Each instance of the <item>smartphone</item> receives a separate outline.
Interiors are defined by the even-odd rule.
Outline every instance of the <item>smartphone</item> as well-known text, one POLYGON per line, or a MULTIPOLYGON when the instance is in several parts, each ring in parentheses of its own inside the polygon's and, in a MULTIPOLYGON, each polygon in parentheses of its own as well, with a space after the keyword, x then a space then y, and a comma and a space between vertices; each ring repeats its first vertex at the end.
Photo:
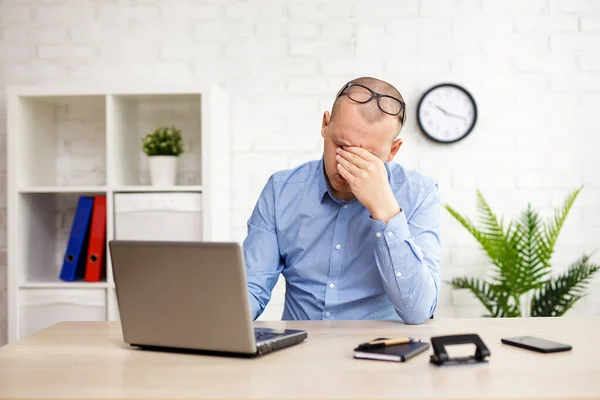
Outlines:
POLYGON ((555 352, 568 351, 572 349, 571 345, 556 342, 536 337, 530 336, 522 336, 518 337, 503 338, 501 339, 502 343, 538 352, 547 353, 555 352))

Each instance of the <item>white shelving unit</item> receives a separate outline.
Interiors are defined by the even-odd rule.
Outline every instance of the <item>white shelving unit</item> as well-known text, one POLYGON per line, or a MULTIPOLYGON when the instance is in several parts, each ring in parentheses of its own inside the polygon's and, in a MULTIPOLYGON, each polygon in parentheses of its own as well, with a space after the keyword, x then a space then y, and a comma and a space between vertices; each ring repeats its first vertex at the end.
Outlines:
POLYGON ((115 195, 122 193, 190 192, 202 194, 202 239, 208 241, 230 241, 230 163, 229 100, 227 94, 216 85, 195 86, 112 85, 8 87, 8 340, 13 341, 61 320, 118 320, 118 310, 108 247, 106 254, 106 279, 100 283, 64 282, 58 279, 79 195, 107 195, 107 242, 115 237, 115 195), (146 155, 141 150, 141 138, 158 124, 177 125, 182 131, 187 151, 179 159, 177 185, 169 188, 150 186, 146 155))

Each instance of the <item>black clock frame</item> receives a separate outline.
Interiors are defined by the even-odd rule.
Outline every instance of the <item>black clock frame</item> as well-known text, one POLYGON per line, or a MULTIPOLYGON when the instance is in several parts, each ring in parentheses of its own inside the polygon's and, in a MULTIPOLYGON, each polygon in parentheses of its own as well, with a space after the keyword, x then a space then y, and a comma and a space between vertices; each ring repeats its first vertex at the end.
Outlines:
POLYGON ((428 89, 421 97, 417 106, 416 113, 416 119, 418 123, 420 129, 425 136, 429 139, 436 142, 445 144, 449 144, 457 142, 463 139, 471 133, 477 121, 478 114, 477 109, 477 104, 474 99, 470 92, 465 88, 457 84, 451 83, 442 83, 434 86, 428 89), (453 87, 465 93, 472 103, 474 108, 474 112, 472 124, 469 127, 465 134, 453 140, 442 140, 434 137, 427 132, 422 123, 420 117, 419 119, 421 105, 424 100, 429 93, 441 87, 453 87))

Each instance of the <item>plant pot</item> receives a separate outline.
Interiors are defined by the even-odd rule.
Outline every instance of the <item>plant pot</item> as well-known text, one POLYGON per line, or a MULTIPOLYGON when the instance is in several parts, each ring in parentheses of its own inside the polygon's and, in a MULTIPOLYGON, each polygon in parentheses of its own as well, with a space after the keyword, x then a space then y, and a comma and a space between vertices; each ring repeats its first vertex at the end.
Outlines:
POLYGON ((150 178, 152 186, 174 186, 176 181, 178 156, 149 156, 148 158, 150 173, 150 178))

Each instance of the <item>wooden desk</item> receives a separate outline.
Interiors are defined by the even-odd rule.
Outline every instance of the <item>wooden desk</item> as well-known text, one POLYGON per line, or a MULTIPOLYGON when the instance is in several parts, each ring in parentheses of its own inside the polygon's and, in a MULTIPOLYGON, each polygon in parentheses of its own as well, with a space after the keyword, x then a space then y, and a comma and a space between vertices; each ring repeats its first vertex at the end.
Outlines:
POLYGON ((261 322, 256 325, 307 329, 309 337, 304 343, 254 359, 227 358, 192 354, 152 352, 134 349, 123 343, 119 323, 61 323, 0 349, 0 398, 261 398, 278 399, 319 398, 352 399, 375 398, 461 398, 484 399, 532 398, 600 398, 600 318, 576 318, 565 317, 557 319, 474 319, 432 320, 418 327, 383 321, 355 321, 261 322), (352 349, 357 343, 381 336, 413 336, 429 341, 431 336, 477 332, 492 352, 488 364, 439 367, 429 363, 430 350, 405 363, 399 363, 352 359, 352 349), (500 337, 532 335, 572 344, 573 351, 553 354, 540 354, 501 344, 500 337))

